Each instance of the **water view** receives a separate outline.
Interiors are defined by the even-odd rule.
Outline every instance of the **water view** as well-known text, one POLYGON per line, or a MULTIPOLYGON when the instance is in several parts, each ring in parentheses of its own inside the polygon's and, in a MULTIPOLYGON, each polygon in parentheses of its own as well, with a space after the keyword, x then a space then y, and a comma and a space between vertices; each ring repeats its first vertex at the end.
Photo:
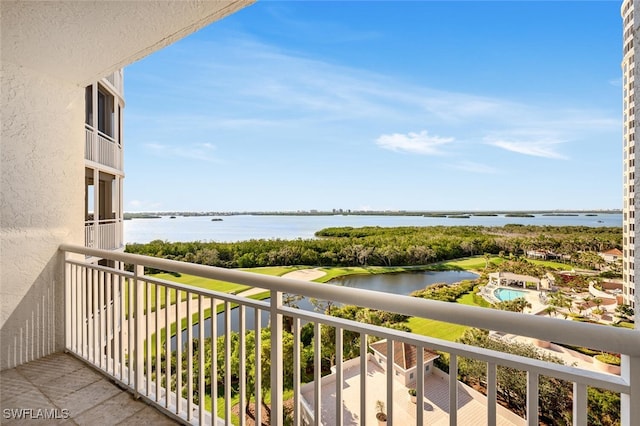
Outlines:
POLYGON ((503 214, 495 216, 471 216, 466 218, 408 216, 375 216, 353 215, 311 216, 292 216, 240 215, 217 217, 218 220, 212 221, 212 217, 165 217, 154 219, 134 219, 124 221, 124 239, 126 243, 147 243, 157 239, 175 242, 180 241, 203 241, 232 242, 253 239, 305 239, 314 238, 314 233, 323 228, 349 226, 353 227, 372 226, 392 227, 401 226, 503 226, 507 224, 565 226, 622 227, 622 213, 580 213, 576 216, 552 216, 536 214, 532 217, 507 217, 503 214))
MULTIPOLYGON (((411 272, 390 274, 368 275, 354 275, 342 277, 329 281, 328 284, 378 291, 396 294, 407 295, 416 290, 422 289, 432 284, 441 282, 452 284, 464 280, 476 279, 478 275, 468 271, 421 271, 419 272, 411 272)), ((245 314, 246 329, 254 330, 255 309, 247 308, 245 314)), ((231 310, 231 331, 239 331, 239 310, 236 308, 231 310)), ((224 335, 225 331, 225 314, 220 312, 217 316, 217 336, 224 335)), ((304 298, 296 303, 298 308, 312 311, 316 308, 310 300, 304 298)), ((263 326, 268 325, 269 315, 267 311, 261 311, 261 322, 263 326)), ((208 320, 205 324, 205 336, 209 337, 211 333, 211 324, 208 320)), ((195 324, 193 328, 194 337, 199 334, 199 324, 195 324)), ((187 331, 183 330, 182 340, 187 341, 187 331)), ((174 335, 171 342, 172 348, 175 349, 176 339, 174 335)))

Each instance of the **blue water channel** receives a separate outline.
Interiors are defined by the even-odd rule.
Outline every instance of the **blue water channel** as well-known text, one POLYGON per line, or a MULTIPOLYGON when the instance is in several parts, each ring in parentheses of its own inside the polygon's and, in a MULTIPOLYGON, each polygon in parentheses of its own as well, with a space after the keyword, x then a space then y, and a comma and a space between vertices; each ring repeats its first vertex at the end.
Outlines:
MULTIPOLYGON (((407 295, 416 290, 422 289, 435 283, 443 283, 452 284, 463 280, 476 279, 478 275, 467 271, 422 271, 418 272, 408 272, 388 274, 368 275, 354 275, 342 277, 329 281, 328 284, 371 290, 395 294, 407 295)), ((255 309, 247 307, 245 311, 245 325, 247 330, 253 330, 255 321, 255 309)), ((231 331, 239 331, 239 308, 234 308, 231 312, 231 331)), ((225 314, 222 312, 217 315, 217 337, 225 334, 225 314)), ((297 307, 304 310, 313 311, 315 307, 310 301, 305 298, 296 302, 297 307)), ((269 321, 269 313, 261 310, 261 326, 266 327, 269 321)), ((205 337, 211 337, 211 323, 208 319, 205 323, 205 337)), ((197 338, 199 331, 199 324, 194 324, 193 329, 193 336, 197 338)), ((171 340, 171 349, 176 350, 176 336, 174 335, 171 340)), ((182 331, 182 341, 185 342, 187 338, 187 329, 182 331)))

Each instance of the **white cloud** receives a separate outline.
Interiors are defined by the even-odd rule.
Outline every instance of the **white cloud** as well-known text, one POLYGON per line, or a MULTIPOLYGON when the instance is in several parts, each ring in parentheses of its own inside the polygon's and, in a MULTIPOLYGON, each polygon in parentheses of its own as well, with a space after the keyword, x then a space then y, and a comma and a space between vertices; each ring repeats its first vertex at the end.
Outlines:
POLYGON ((525 155, 554 159, 567 159, 567 157, 557 151, 557 146, 563 143, 565 141, 557 140, 518 140, 518 138, 498 138, 494 139, 489 137, 485 139, 486 144, 504 149, 513 152, 525 155))
POLYGON ((454 141, 454 138, 450 137, 446 138, 437 136, 430 136, 426 130, 417 133, 411 132, 407 134, 397 134, 382 135, 376 139, 376 143, 379 147, 393 151, 400 152, 405 152, 426 155, 441 155, 445 153, 440 149, 445 145, 454 141))

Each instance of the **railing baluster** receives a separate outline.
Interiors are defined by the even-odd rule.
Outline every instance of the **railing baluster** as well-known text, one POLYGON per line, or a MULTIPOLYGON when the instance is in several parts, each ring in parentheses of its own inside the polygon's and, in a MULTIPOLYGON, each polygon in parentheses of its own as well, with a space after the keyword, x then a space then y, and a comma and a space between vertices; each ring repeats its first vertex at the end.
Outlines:
POLYGON ((292 317, 293 350, 293 422, 294 426, 299 426, 301 421, 300 410, 300 400, 301 378, 300 370, 301 366, 300 320, 296 317, 292 317))
POLYGON ((146 355, 146 367, 145 371, 146 377, 146 386, 145 395, 150 397, 152 388, 152 344, 151 340, 152 334, 151 321, 152 317, 151 308, 151 285, 147 280, 144 283, 146 297, 145 316, 145 326, 144 347, 146 355))
MULTIPOLYGON (((424 347, 416 346, 416 387, 415 385, 416 392, 416 423, 422 425, 424 422, 424 411, 423 402, 425 398, 425 382, 424 351, 424 347)), ((390 352, 393 360, 393 353, 390 352)))
POLYGON ((245 318, 245 306, 241 304, 238 308, 239 320, 239 409, 240 425, 243 426, 246 424, 246 416, 243 411, 246 403, 246 352, 245 335, 246 331, 245 318))
POLYGON ((135 337, 135 345, 134 352, 135 360, 130 362, 130 366, 135 366, 135 390, 137 395, 144 394, 143 390, 144 370, 144 333, 145 329, 144 322, 144 305, 145 301, 144 286, 144 282, 141 278, 144 274, 144 266, 135 264, 134 269, 135 301, 134 305, 135 337))
POLYGON ((82 288, 83 292, 82 297, 82 349, 81 354, 83 358, 88 359, 88 335, 89 337, 88 329, 89 325, 88 320, 88 308, 87 308, 90 292, 90 284, 88 276, 90 272, 87 268, 83 268, 83 277, 82 288))
POLYGON ((182 323, 182 300, 181 291, 176 289, 175 293, 176 297, 175 304, 176 310, 175 314, 176 318, 176 375, 175 384, 176 414, 180 415, 182 412, 182 362, 183 358, 182 323))
POLYGON ((321 407, 321 376, 321 326, 319 322, 315 322, 314 325, 314 415, 314 425, 319 426, 322 424, 321 416, 322 412, 321 407))
POLYGON ((105 281, 106 293, 105 298, 106 308, 106 368, 109 374, 114 374, 114 366, 112 358, 113 355, 112 350, 113 340, 115 335, 114 330, 113 309, 114 311, 113 290, 114 274, 108 273, 106 283, 105 281))
POLYGON ((366 362, 368 350, 367 347, 367 333, 360 333, 360 379, 361 377, 360 384, 361 387, 360 392, 360 406, 361 426, 365 426, 367 417, 366 416, 367 410, 367 406, 366 402, 367 398, 367 383, 366 379, 367 375, 367 362, 366 362))
POLYGON ((336 327, 335 333, 336 335, 336 377, 336 405, 335 409, 336 419, 336 426, 342 426, 343 422, 343 415, 344 411, 343 406, 343 383, 344 379, 343 364, 343 346, 344 342, 343 331, 343 327, 336 327))
POLYGON ((193 356, 194 358, 193 349, 193 323, 192 318, 193 314, 192 309, 192 294, 187 291, 186 295, 187 319, 186 323, 187 329, 187 352, 186 356, 187 370, 187 420, 191 421, 193 417, 193 356))
POLYGON ((262 352, 262 334, 261 319, 262 311, 254 307, 255 311, 255 328, 256 332, 255 337, 255 392, 255 419, 262 419, 262 406, 261 408, 262 400, 262 364, 261 360, 262 352))
POLYGON ((488 362, 487 365, 487 407, 488 425, 491 426, 496 424, 497 420, 497 412, 496 414, 497 406, 497 368, 496 363, 488 362))
POLYGON ((124 277, 118 276, 114 285, 114 298, 115 298, 113 306, 114 308, 113 319, 115 323, 114 327, 117 331, 113 338, 113 349, 114 355, 113 368, 116 372, 116 376, 124 383, 124 366, 123 356, 124 348, 123 346, 124 342, 123 338, 125 328, 124 313, 124 298, 123 287, 124 277))
POLYGON ((539 401, 538 393, 539 383, 538 381, 539 377, 538 373, 531 371, 527 371, 527 392, 526 401, 527 405, 526 408, 527 424, 530 426, 536 426, 539 424, 538 417, 538 399, 539 401))
POLYGON ((99 271, 93 269, 91 288, 92 288, 92 292, 90 300, 92 305, 90 318, 92 326, 90 330, 91 335, 91 359, 94 365, 98 365, 98 340, 99 328, 98 317, 99 313, 98 309, 98 287, 99 271))
POLYGON ((136 304, 135 289, 136 291, 136 281, 131 278, 127 278, 127 292, 128 296, 126 305, 127 313, 128 334, 127 357, 126 363, 128 374, 128 384, 136 389, 136 379, 135 374, 137 365, 136 362, 136 328, 134 312, 136 304))
POLYGON ((587 385, 575 382, 573 384, 573 426, 586 426, 588 417, 587 415, 588 409, 588 400, 587 385))
POLYGON ((155 333, 155 401, 160 402, 161 396, 162 373, 161 358, 161 344, 162 346, 161 334, 162 328, 160 324, 161 318, 160 311, 161 313, 161 287, 155 283, 152 288, 155 290, 155 328, 154 326, 155 333))
POLYGON ((450 426, 457 426, 458 395, 457 366, 457 355, 453 353, 450 353, 449 368, 449 422, 450 426))
MULTIPOLYGON (((621 358, 621 371, 620 376, 629 384, 630 388, 628 393, 621 393, 621 426, 640 426, 640 403, 638 403, 638 397, 640 394, 640 356, 630 356, 622 353, 621 358)), ((636 312, 640 308, 636 305, 636 312)), ((636 322, 638 317, 638 313, 636 313, 636 322)), ((634 330, 640 333, 640 329, 634 330)))
MULTIPOLYGON (((205 348, 205 317, 204 296, 198 294, 198 323, 199 327, 198 342, 199 355, 198 360, 199 364, 198 373, 198 395, 199 399, 198 406, 198 421, 199 425, 204 425, 205 413, 205 355, 206 357, 205 348)), ((215 315, 215 313, 212 309, 211 315, 215 315)))
POLYGON ((271 374, 271 411, 272 421, 276 424, 281 424, 283 417, 283 400, 282 396, 283 390, 283 379, 282 375, 283 367, 283 348, 282 344, 283 334, 283 329, 282 316, 279 311, 282 307, 282 291, 270 291, 271 299, 270 313, 271 329, 271 374))
POLYGON ((106 316, 107 304, 105 301, 105 284, 106 280, 105 277, 107 273, 104 271, 100 271, 99 282, 99 312, 100 326, 98 346, 98 352, 99 364, 98 364, 101 369, 104 369, 105 339, 106 329, 106 316))
POLYGON ((126 318, 126 303, 125 296, 129 293, 127 292, 128 286, 127 279, 121 276, 118 281, 119 293, 118 299, 119 301, 118 305, 119 315, 119 325, 120 329, 119 334, 119 357, 120 379, 123 383, 128 383, 125 374, 125 369, 126 365, 125 358, 127 350, 128 341, 129 323, 126 318))
POLYGON ((72 309, 73 309, 71 271, 73 266, 68 262, 70 255, 66 251, 64 254, 65 261, 64 270, 65 294, 65 349, 72 350, 72 309))
MULTIPOLYGON (((232 374, 230 362, 226 362, 225 365, 225 420, 226 424, 231 424, 231 374, 232 374)), ((224 339, 225 345, 225 360, 231 360, 231 304, 227 301, 224 302, 225 322, 225 335, 224 339)))
POLYGON ((217 425, 216 421, 218 409, 218 389, 217 376, 218 372, 217 359, 217 302, 215 298, 210 298, 211 308, 211 315, 210 319, 211 333, 211 386, 210 391, 212 403, 211 414, 211 425, 217 425))
POLYGON ((84 338, 85 334, 84 323, 84 312, 85 296, 84 298, 86 281, 84 267, 77 266, 76 271, 76 305, 75 309, 76 313, 76 331, 77 335, 76 342, 76 353, 84 357, 84 338))
POLYGON ((171 303, 171 297, 172 291, 168 285, 165 289, 165 324, 164 328, 165 332, 165 376, 166 380, 165 389, 165 406, 168 410, 171 405, 172 384, 172 375, 171 360, 172 356, 171 345, 171 322, 170 313, 172 304, 171 303))

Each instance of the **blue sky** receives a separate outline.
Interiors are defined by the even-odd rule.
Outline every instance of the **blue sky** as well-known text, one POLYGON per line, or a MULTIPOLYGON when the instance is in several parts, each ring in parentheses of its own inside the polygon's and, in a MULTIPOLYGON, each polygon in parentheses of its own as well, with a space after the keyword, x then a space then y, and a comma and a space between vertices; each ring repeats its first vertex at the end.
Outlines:
POLYGON ((125 211, 244 211, 357 209, 362 210, 468 210, 599 209, 622 207, 621 92, 621 25, 619 1, 383 2, 291 2, 263 0, 125 68, 125 211))

